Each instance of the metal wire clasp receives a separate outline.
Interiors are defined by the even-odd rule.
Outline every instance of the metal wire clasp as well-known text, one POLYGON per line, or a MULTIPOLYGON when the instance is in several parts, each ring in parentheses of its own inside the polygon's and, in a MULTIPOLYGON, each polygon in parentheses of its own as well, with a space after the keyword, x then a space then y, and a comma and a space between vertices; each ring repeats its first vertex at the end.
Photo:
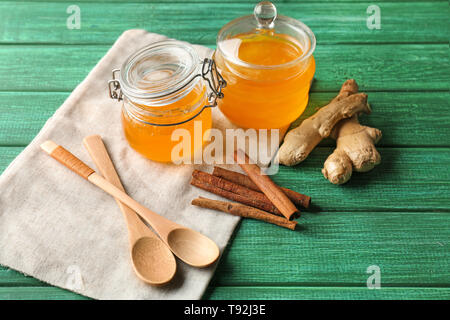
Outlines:
POLYGON ((108 81, 109 93, 110 98, 112 99, 116 99, 119 101, 123 100, 123 94, 120 86, 120 82, 116 76, 116 73, 120 72, 120 69, 114 69, 112 72, 112 79, 108 81))
POLYGON ((211 90, 208 96, 208 102, 211 104, 207 107, 215 107, 217 104, 217 99, 222 99, 224 96, 222 89, 226 87, 227 83, 222 76, 218 71, 214 59, 205 58, 203 62, 202 71, 201 77, 207 82, 211 90), (211 76, 208 78, 208 74, 211 76))

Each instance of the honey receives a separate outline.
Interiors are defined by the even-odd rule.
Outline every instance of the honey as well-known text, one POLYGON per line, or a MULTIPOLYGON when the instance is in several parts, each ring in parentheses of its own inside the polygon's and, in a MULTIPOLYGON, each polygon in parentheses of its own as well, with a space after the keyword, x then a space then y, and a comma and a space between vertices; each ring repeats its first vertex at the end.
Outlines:
POLYGON ((303 55, 302 49, 286 36, 282 35, 273 36, 262 33, 253 35, 240 35, 232 39, 236 48, 237 58, 244 63, 261 66, 257 71, 251 68, 226 60, 220 51, 216 52, 215 58, 220 72, 227 82, 227 86, 224 90, 225 98, 219 102, 219 107, 226 117, 235 124, 245 128, 270 129, 286 127, 303 113, 308 102, 308 96, 310 85, 315 69, 315 62, 313 57, 307 61, 298 64, 292 63, 303 55), (286 67, 269 68, 286 64, 286 67))
POLYGON ((246 35, 239 35, 233 39, 239 39, 239 45, 237 48, 237 57, 244 62, 256 65, 268 66, 281 65, 292 61, 300 57, 303 52, 299 45, 295 43, 295 40, 286 35, 274 35, 273 32, 262 31, 261 33, 246 35))
POLYGON ((315 61, 312 55, 315 47, 315 36, 308 27, 299 21, 286 17, 277 15, 275 6, 269 2, 262 2, 255 7, 254 16, 246 16, 232 21, 223 27, 219 33, 217 43, 217 49, 214 56, 218 69, 227 83, 227 87, 223 89, 224 97, 218 104, 221 111, 232 123, 244 128, 267 129, 284 129, 302 114, 308 103, 310 86, 315 72, 315 61))
POLYGON ((214 62, 210 59, 206 59, 202 62, 193 47, 186 43, 173 40, 165 40, 145 47, 129 57, 124 63, 120 70, 120 79, 115 79, 116 71, 113 72, 113 79, 109 81, 110 96, 115 99, 123 101, 121 114, 123 131, 130 146, 144 156, 152 160, 162 162, 190 162, 201 150, 204 143, 204 133, 209 131, 212 125, 211 108, 214 104, 216 95, 208 93, 206 83, 210 83, 207 76, 213 70, 214 62), (183 148, 174 148, 179 144, 183 148))
POLYGON ((173 103, 161 108, 141 105, 137 107, 130 105, 122 109, 122 123, 125 136, 130 146, 141 154, 150 159, 161 162, 176 162, 180 160, 189 161, 199 151, 194 148, 198 147, 194 140, 194 125, 195 121, 201 124, 202 133, 211 128, 211 109, 207 108, 191 121, 183 122, 192 117, 207 103, 206 94, 206 89, 204 85, 203 88, 197 88, 193 90, 185 97, 173 103), (190 148, 174 156, 172 153, 173 148, 179 143, 178 139, 173 140, 172 135, 176 129, 181 129, 185 131, 190 140, 189 144, 190 148), (135 115, 136 109, 140 109, 139 115, 135 115), (164 126, 171 123, 181 123, 179 124, 164 126), (194 110, 190 112, 183 112, 190 109, 194 110), (152 114, 153 110, 157 114, 152 114))

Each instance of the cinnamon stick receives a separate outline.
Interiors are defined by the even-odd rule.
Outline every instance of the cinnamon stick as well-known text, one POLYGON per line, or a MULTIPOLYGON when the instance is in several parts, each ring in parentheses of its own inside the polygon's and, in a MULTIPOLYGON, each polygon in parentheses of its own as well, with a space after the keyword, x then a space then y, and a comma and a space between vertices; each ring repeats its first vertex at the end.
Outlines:
POLYGON ((207 198, 200 197, 191 201, 192 204, 200 207, 217 210, 224 212, 229 213, 233 215, 242 217, 255 219, 263 221, 277 225, 288 229, 295 230, 295 226, 297 225, 297 221, 289 221, 282 217, 276 216, 264 211, 248 206, 242 204, 209 199, 207 198))
POLYGON ((291 201, 270 178, 266 175, 261 174, 261 170, 256 164, 250 163, 250 159, 245 152, 241 150, 237 150, 234 154, 235 160, 249 177, 267 197, 282 214, 290 221, 299 211, 291 201))
MULTIPOLYGON (((215 166, 212 175, 216 176, 235 183, 243 186, 249 189, 256 191, 260 191, 257 185, 247 176, 238 172, 232 171, 219 167, 215 166)), ((301 206, 305 208, 309 207, 311 201, 311 197, 307 196, 287 188, 279 187, 295 205, 301 206)))
POLYGON ((193 178, 208 184, 242 196, 251 199, 260 203, 266 203, 269 210, 265 210, 282 216, 281 212, 277 209, 267 197, 261 192, 252 190, 244 186, 240 185, 219 177, 198 170, 194 170, 192 174, 193 178))
POLYGON ((263 210, 275 214, 280 214, 278 210, 275 211, 274 205, 270 203, 258 201, 254 199, 237 194, 210 184, 195 178, 193 178, 190 183, 192 185, 207 191, 223 197, 228 199, 234 201, 263 210))

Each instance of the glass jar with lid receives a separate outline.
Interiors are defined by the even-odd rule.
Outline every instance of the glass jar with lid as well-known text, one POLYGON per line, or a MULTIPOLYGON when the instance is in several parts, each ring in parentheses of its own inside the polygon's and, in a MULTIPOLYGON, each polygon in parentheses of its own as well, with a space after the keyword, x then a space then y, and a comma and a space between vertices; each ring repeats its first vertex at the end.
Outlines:
POLYGON ((234 20, 222 27, 217 37, 217 48, 214 54, 214 59, 218 69, 227 83, 227 87, 223 90, 224 99, 218 101, 218 105, 223 114, 232 122, 241 127, 247 128, 266 129, 285 128, 302 114, 307 105, 310 86, 315 72, 315 62, 313 55, 316 43, 314 34, 306 25, 299 21, 285 16, 278 15, 275 7, 271 2, 265 1, 256 5, 253 15, 245 16, 234 20))
POLYGON ((215 106, 217 99, 222 97, 221 89, 225 84, 217 73, 213 60, 207 58, 202 61, 193 47, 187 43, 173 40, 167 40, 154 43, 141 49, 132 55, 125 61, 120 69, 113 70, 113 79, 109 81, 109 90, 111 98, 123 101, 122 108, 122 124, 125 136, 131 147, 149 159, 162 162, 178 162, 182 160, 188 160, 203 147, 203 143, 199 146, 194 140, 194 127, 199 125, 203 133, 211 128, 211 111, 210 107, 215 106), (189 148, 177 154, 173 154, 173 147, 180 142, 172 138, 172 133, 178 129, 184 129, 190 139, 187 144, 189 148), (210 87, 211 93, 207 94, 207 83, 210 87))

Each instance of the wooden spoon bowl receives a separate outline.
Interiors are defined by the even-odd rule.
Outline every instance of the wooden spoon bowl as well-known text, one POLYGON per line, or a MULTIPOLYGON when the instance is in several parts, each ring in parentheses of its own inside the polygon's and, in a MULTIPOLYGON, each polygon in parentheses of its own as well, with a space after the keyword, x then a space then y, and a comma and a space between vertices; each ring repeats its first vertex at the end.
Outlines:
MULTIPOLYGON (((172 253, 165 243, 158 237, 144 224, 133 210, 117 200, 119 207, 123 213, 128 230, 132 265, 135 272, 138 277, 145 282, 154 285, 161 285, 170 281, 174 276, 176 272, 176 262, 172 253)), ((83 141, 86 148, 100 171, 106 179, 122 191, 125 191, 101 137, 96 135, 86 137, 83 141)))
POLYGON ((161 285, 166 283, 172 279, 176 272, 176 264, 172 253, 164 243, 157 238, 151 237, 142 237, 135 242, 131 249, 131 254, 134 270, 137 276, 142 280, 147 283, 155 285, 161 285))
POLYGON ((147 222, 158 235, 163 242, 182 260, 188 264, 198 267, 207 267, 219 258, 220 252, 216 244, 211 240, 200 233, 182 226, 159 215, 148 209, 126 194, 123 189, 116 186, 104 178, 68 151, 54 142, 49 140, 43 143, 41 147, 44 151, 71 170, 117 199, 118 202, 135 211, 143 220, 147 222))
POLYGON ((171 230, 167 237, 167 243, 176 256, 186 263, 196 267, 207 267, 216 261, 219 255, 219 250, 216 244, 212 240, 198 232, 191 229, 183 228, 178 228, 171 230))

